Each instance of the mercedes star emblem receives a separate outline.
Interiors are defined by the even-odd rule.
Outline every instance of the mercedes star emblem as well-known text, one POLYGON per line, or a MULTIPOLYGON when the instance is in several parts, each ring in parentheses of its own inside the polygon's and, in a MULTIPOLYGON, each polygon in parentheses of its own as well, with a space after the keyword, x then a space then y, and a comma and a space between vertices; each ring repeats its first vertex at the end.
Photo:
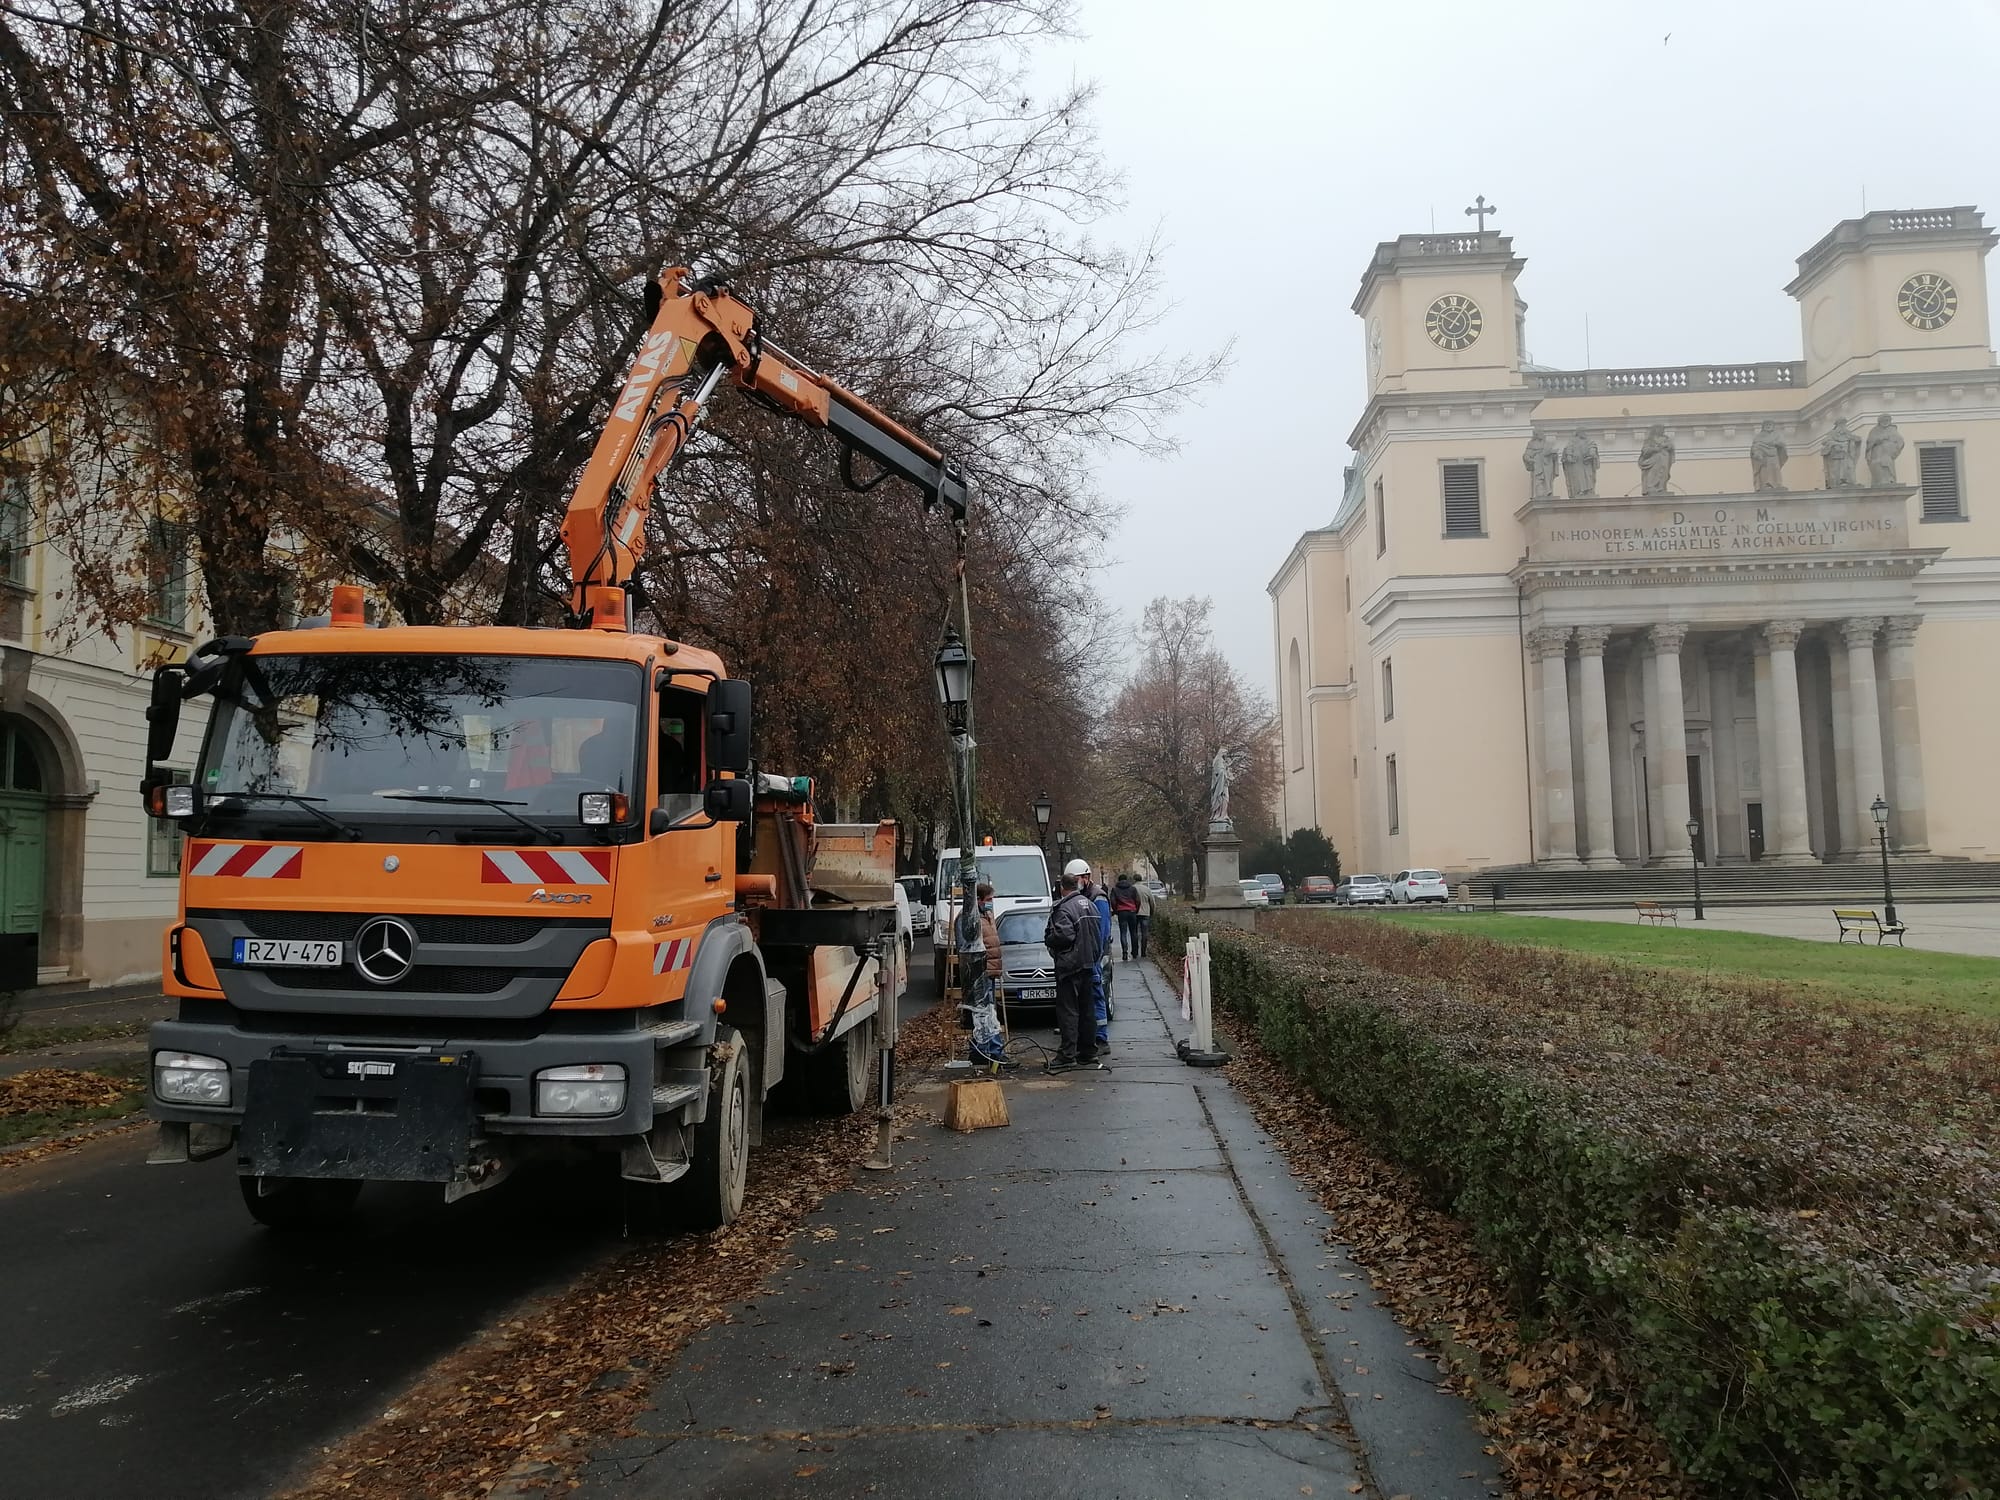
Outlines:
POLYGON ((377 984, 391 984, 405 977, 413 967, 416 949, 416 937, 412 928, 403 921, 390 917, 377 917, 369 921, 358 931, 354 943, 354 967, 365 978, 377 984))

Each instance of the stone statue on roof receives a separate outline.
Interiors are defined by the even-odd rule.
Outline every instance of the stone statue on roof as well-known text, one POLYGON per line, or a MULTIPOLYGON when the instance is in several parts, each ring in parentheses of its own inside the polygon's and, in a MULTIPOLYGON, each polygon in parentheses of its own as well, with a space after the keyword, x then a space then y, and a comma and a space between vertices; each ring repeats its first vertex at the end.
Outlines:
POLYGON ((1780 492, 1786 489, 1783 477, 1783 469, 1788 457, 1787 447, 1776 431, 1773 420, 1766 419, 1752 439, 1750 450, 1754 489, 1758 492, 1780 492))
POLYGON ((1869 486, 1878 488, 1897 485, 1896 463, 1906 443, 1889 414, 1883 412, 1866 440, 1865 455, 1869 470, 1869 486))
POLYGON ((1640 450, 1641 495, 1654 496, 1667 494, 1675 455, 1675 445, 1663 424, 1654 424, 1649 430, 1640 450))
POLYGON ((1570 499, 1596 498, 1596 482, 1599 459, 1598 446, 1588 432, 1579 430, 1561 451, 1561 461, 1567 494, 1570 499))

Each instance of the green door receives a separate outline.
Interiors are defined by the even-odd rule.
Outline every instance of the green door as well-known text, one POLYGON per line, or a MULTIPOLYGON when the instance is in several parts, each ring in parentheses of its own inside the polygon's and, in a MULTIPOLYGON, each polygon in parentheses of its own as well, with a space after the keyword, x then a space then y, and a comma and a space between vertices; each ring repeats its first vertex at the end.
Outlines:
POLYGON ((32 794, 0 792, 0 934, 38 934, 41 925, 45 860, 46 811, 41 798, 32 794))
POLYGON ((42 918, 46 860, 47 804, 43 769, 30 740, 17 723, 0 720, 0 968, 6 969, 0 988, 22 988, 33 984, 42 918))

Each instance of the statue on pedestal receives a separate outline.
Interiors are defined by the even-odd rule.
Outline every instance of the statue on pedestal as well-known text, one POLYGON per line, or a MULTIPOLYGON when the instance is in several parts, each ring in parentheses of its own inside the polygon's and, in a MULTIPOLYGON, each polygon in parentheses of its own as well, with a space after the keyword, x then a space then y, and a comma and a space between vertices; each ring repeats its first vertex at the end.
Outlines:
POLYGON ((1904 440, 1888 413, 1883 413, 1869 433, 1866 443, 1865 454, 1869 469, 1869 486, 1877 488, 1897 485, 1896 462, 1905 446, 1904 440))
POLYGON ((1753 437, 1750 448, 1754 490, 1758 492, 1783 492, 1786 488, 1783 479, 1783 469, 1788 457, 1787 446, 1777 434, 1773 420, 1766 419, 1753 437))
POLYGON ((1561 455, 1540 429, 1535 429, 1522 455, 1523 465, 1531 477, 1531 499, 1553 498, 1555 481, 1561 455))
POLYGON ((1230 824, 1229 799, 1229 764, 1226 750, 1218 749, 1211 764, 1210 787, 1210 825, 1226 825, 1230 824))
POLYGON ((1561 452, 1561 463, 1568 497, 1572 499, 1596 498, 1596 481, 1599 458, 1599 448, 1587 431, 1577 431, 1561 452))
POLYGON ((1856 487, 1856 467, 1862 448, 1861 440, 1849 429, 1845 418, 1839 418, 1823 442, 1821 451, 1825 469, 1825 489, 1832 490, 1856 487))
POLYGON ((1675 447, 1663 424, 1654 424, 1649 430, 1640 450, 1641 495, 1654 496, 1667 494, 1675 455, 1675 447))

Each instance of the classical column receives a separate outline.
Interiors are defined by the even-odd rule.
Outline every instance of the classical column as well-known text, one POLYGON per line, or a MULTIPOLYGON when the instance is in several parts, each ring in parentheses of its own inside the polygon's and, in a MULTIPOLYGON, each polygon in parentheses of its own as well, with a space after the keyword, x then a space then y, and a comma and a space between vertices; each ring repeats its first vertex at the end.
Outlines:
POLYGON ((1642 863, 1643 812, 1634 784, 1631 749, 1631 725, 1635 715, 1631 706, 1632 659, 1629 651, 1622 648, 1618 656, 1605 661, 1610 732, 1609 752, 1614 841, 1623 841, 1623 847, 1613 847, 1620 862, 1642 863), (1632 821, 1626 821, 1629 809, 1632 821))
MULTIPOLYGON (((1828 830, 1826 853, 1848 855, 1859 849, 1863 837, 1872 839, 1872 819, 1866 819, 1869 831, 1865 836, 1855 826, 1856 786, 1853 703, 1849 690, 1849 657, 1842 644, 1838 627, 1826 632, 1829 659, 1830 705, 1837 825, 1828 830)), ((1864 795, 1863 802, 1872 801, 1873 792, 1864 795)))
POLYGON ((1776 834, 1779 804, 1775 771, 1776 758, 1775 705, 1768 643, 1760 631, 1753 635, 1753 685, 1758 767, 1758 798, 1761 809, 1763 838, 1762 855, 1774 854, 1778 846, 1776 834))
POLYGON ((1621 867, 1615 851, 1609 732, 1609 716, 1603 657, 1610 630, 1600 626, 1584 626, 1574 632, 1579 654, 1583 769, 1584 779, 1582 810, 1589 869, 1613 869, 1621 867))
POLYGON ((1649 718, 1658 717, 1658 733, 1656 737, 1649 722, 1649 762, 1656 758, 1660 763, 1655 776, 1660 792, 1660 813, 1663 859, 1677 864, 1691 849, 1686 825, 1690 816, 1683 692, 1679 653, 1688 629, 1684 624, 1670 623, 1651 626, 1648 637, 1656 669, 1656 701, 1649 706, 1649 718))
POLYGON ((1892 718, 1893 773, 1894 791, 1887 794, 1893 802, 1892 834, 1896 847, 1909 853, 1929 850, 1915 677, 1916 669, 1914 638, 1922 617, 1914 615, 1888 617, 1885 624, 1889 699, 1892 718))
POLYGON ((1708 835, 1709 860, 1716 861, 1725 853, 1724 830, 1729 830, 1731 846, 1727 850, 1732 856, 1747 855, 1747 836, 1742 826, 1743 799, 1740 792, 1739 757, 1735 723, 1736 658, 1730 654, 1733 644, 1711 650, 1706 656, 1710 710, 1710 742, 1713 754, 1712 785, 1716 794, 1709 818, 1715 825, 1708 835))
POLYGON ((1638 652, 1640 670, 1641 716, 1644 726, 1643 740, 1645 783, 1640 832, 1640 863, 1661 857, 1665 847, 1662 814, 1659 743, 1657 662, 1652 652, 1644 647, 1642 632, 1638 652))
POLYGON ((1542 627, 1528 633, 1528 645, 1533 658, 1540 663, 1543 763, 1544 864, 1561 867, 1577 867, 1566 653, 1570 627, 1542 627))
POLYGON ((1876 796, 1887 797, 1873 643, 1883 621, 1877 617, 1853 617, 1841 622, 1840 631, 1846 650, 1853 764, 1852 817, 1856 830, 1865 830, 1864 837, 1872 838, 1875 827, 1871 808, 1876 796))
POLYGON ((1771 830, 1767 821, 1768 845, 1776 862, 1792 864, 1810 863, 1813 858, 1808 840, 1803 737, 1795 649, 1804 624, 1799 619, 1768 622, 1762 631, 1768 654, 1773 715, 1773 759, 1764 776, 1763 785, 1767 800, 1777 802, 1776 838, 1768 838, 1771 830))

